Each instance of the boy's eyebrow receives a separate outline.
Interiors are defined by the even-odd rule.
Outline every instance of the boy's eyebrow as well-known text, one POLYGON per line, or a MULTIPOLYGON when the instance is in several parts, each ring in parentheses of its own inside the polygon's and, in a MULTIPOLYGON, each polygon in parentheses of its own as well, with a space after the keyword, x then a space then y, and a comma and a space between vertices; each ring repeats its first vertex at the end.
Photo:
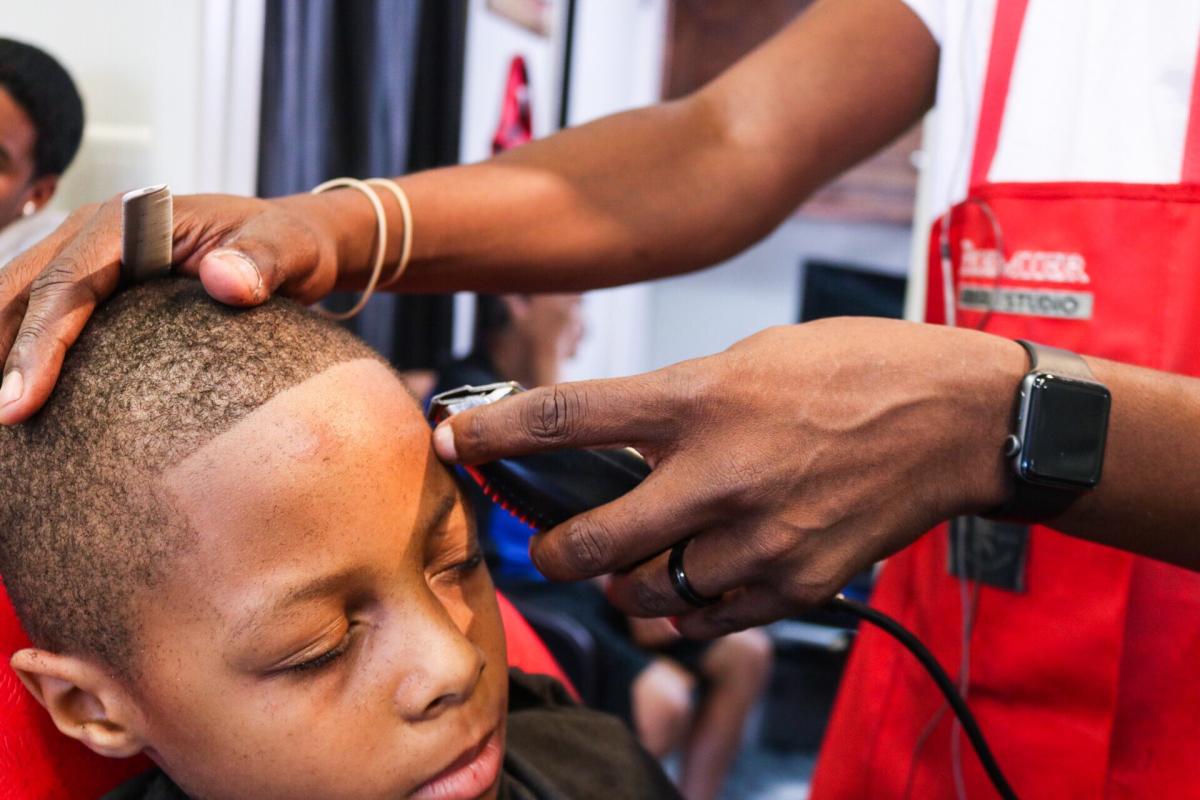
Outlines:
POLYGON ((278 600, 270 605, 269 613, 276 613, 290 606, 335 594, 341 589, 361 577, 367 570, 360 566, 354 566, 321 577, 302 585, 289 590, 278 600))
POLYGON ((458 492, 452 489, 441 494, 438 498, 428 514, 422 516, 425 517, 417 522, 417 531, 439 533, 442 528, 441 524, 453 510, 458 500, 458 492))
MULTIPOLYGON (((360 580, 369 570, 361 566, 354 566, 326 575, 290 589, 276 600, 252 615, 250 626, 255 626, 262 623, 271 616, 285 610, 291 606, 336 594, 346 586, 360 580)), ((457 492, 452 490, 441 494, 427 512, 417 521, 414 533, 419 536, 439 531, 441 524, 454 508, 458 498, 457 492)))

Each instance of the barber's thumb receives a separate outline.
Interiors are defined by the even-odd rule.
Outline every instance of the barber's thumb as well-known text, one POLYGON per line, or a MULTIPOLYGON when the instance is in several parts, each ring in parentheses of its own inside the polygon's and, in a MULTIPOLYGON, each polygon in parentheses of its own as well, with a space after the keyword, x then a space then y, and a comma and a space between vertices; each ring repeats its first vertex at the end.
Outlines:
POLYGON ((453 429, 448 419, 437 426, 433 435, 434 446, 438 457, 447 462, 452 463, 457 462, 458 458, 453 429))
POLYGON ((227 247, 211 251, 202 258, 199 267, 199 277, 208 294, 218 301, 234 306, 251 306, 260 304, 268 299, 270 293, 261 268, 251 256, 241 250, 227 247))

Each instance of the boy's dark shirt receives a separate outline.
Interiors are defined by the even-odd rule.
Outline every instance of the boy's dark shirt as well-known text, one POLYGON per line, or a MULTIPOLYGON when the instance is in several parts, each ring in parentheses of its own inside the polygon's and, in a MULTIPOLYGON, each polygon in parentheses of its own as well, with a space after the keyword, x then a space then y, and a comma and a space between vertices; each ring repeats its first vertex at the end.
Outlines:
MULTIPOLYGON (((510 669, 507 744, 500 783, 499 800, 608 800, 612 798, 658 800, 680 797, 654 758, 641 748, 623 723, 616 718, 576 705, 559 683, 544 676, 529 675, 510 669)), ((101 800, 188 800, 187 796, 162 772, 156 769, 127 782, 101 800)))

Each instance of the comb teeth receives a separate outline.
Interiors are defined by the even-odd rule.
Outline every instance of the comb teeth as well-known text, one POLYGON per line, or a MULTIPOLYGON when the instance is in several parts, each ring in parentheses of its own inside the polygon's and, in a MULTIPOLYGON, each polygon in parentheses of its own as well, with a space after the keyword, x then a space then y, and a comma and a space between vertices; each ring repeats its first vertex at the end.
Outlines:
POLYGON ((171 267, 173 238, 173 206, 171 192, 165 184, 143 188, 126 193, 122 200, 122 273, 127 281, 137 282, 170 274, 171 267))

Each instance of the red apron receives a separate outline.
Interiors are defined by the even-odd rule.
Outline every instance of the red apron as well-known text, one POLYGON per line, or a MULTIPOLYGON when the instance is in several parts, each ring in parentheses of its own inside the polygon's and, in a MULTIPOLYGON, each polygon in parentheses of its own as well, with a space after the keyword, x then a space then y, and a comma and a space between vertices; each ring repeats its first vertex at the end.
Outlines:
MULTIPOLYGON (((969 701, 1013 787, 1022 798, 1200 798, 1200 575, 1036 527, 1031 531, 1023 594, 981 586, 970 647, 969 701)), ((1181 183, 1169 185, 1102 183, 988 183, 1027 0, 999 0, 967 198, 939 221, 932 231, 926 318, 1177 373, 1200 376, 1200 79, 1194 81, 1181 183)), ((954 798, 951 721, 930 678, 892 641, 867 625, 852 654, 819 760, 813 798, 954 798)), ((918 634, 953 676, 961 662, 961 583, 948 574, 948 536, 944 525, 887 562, 873 601, 918 634)), ((962 778, 971 799, 996 796, 968 745, 961 741, 962 778)))

